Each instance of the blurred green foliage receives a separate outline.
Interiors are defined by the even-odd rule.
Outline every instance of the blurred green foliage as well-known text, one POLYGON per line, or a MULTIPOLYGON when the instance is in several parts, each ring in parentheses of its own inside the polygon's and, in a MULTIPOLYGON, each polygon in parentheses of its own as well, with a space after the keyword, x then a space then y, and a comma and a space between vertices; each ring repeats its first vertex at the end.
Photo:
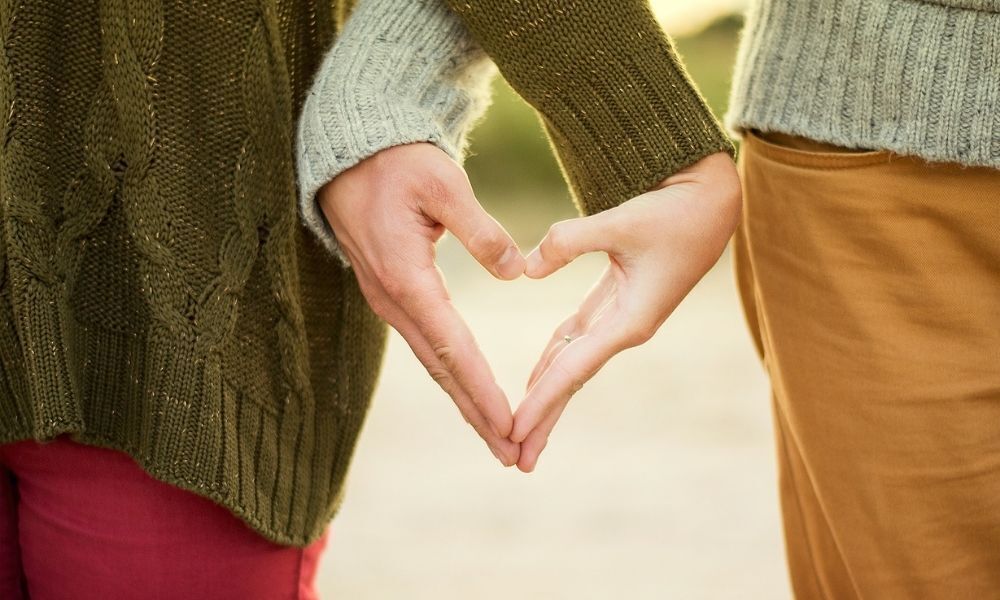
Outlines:
MULTIPOLYGON (((495 83, 493 106, 473 134, 470 154, 465 165, 479 197, 488 210, 509 228, 520 244, 534 244, 552 221, 576 216, 562 177, 534 111, 516 95, 499 76, 495 83)), ((696 35, 674 39, 676 46, 689 72, 717 116, 721 118, 726 110, 732 70, 742 18, 734 15, 720 19, 696 35)))

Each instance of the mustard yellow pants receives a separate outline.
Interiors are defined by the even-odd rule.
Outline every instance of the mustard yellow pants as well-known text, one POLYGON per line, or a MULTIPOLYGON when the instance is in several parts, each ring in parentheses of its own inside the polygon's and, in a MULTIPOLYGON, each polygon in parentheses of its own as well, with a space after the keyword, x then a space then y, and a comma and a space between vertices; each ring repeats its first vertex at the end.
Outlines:
POLYGON ((1000 170, 931 163, 882 151, 852 151, 789 136, 750 133, 743 144, 739 165, 745 188, 744 217, 734 240, 736 273, 746 317, 771 382, 784 532, 792 585, 797 599, 906 599, 979 600, 1000 598, 1000 170))

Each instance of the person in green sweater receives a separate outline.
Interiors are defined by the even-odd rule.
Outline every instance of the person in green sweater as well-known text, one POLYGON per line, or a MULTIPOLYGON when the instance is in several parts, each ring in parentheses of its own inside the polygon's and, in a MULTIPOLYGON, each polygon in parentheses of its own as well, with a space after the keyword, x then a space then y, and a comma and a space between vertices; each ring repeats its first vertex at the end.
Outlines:
POLYGON ((582 231, 616 232, 642 222, 629 244, 615 237, 608 274, 580 314, 589 317, 552 339, 574 371, 542 368, 524 406, 561 402, 617 350, 646 340, 684 292, 715 261, 736 223, 740 205, 731 144, 689 80, 645 2, 448 1, 273 2, 0 2, 0 103, 4 108, 0 168, 0 594, 7 598, 314 598, 310 580, 330 522, 341 505, 349 465, 381 362, 387 321, 397 328, 502 463, 531 471, 551 426, 522 429, 444 291, 433 262, 434 242, 448 229, 497 277, 539 276, 588 246, 571 242, 582 231), (476 202, 460 167, 466 129, 486 105, 482 88, 495 71, 491 61, 541 116, 585 220, 557 226, 527 260, 476 202), (677 233, 671 246, 662 244, 664 230, 677 233))

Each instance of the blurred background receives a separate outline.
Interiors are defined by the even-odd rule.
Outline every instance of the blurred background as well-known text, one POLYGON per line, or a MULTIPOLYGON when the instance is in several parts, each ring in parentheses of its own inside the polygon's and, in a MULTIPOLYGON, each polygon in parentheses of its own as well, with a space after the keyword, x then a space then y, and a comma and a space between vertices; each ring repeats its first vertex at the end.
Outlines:
MULTIPOLYGON (((391 337, 379 388, 358 446, 341 512, 331 525, 329 545, 320 567, 318 586, 324 599, 484 599, 781 599, 790 597, 783 560, 768 387, 742 319, 728 251, 647 345, 626 351, 593 379, 570 403, 532 475, 501 467, 395 333, 391 337)), ((572 312, 606 265, 604 255, 589 255, 544 281, 495 282, 451 239, 440 246, 440 261, 457 307, 465 317, 513 405, 520 401, 526 379, 556 325, 572 312)), ((499 79, 493 107, 475 132, 467 168, 481 201, 528 252, 552 222, 577 215, 534 113, 499 79)), ((724 115, 740 23, 741 0, 663 0, 652 4, 717 116, 724 115)))

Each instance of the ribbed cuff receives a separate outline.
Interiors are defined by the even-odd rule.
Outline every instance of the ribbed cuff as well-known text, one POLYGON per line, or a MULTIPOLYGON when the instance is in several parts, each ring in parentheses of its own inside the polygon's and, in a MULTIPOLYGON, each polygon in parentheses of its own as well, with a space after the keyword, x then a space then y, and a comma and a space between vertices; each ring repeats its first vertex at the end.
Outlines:
POLYGON ((466 134, 490 103, 489 85, 497 69, 442 0, 360 0, 335 45, 327 52, 308 92, 298 124, 297 161, 300 216, 307 227, 317 235, 325 247, 350 266, 318 204, 317 191, 340 173, 381 150, 398 145, 415 142, 432 142, 461 163, 467 147, 466 134))
POLYGON ((522 0, 515 2, 476 2, 449 0, 517 92, 538 111, 581 211, 591 215, 649 190, 665 178, 710 154, 722 151, 734 154, 733 146, 681 65, 673 46, 651 13, 647 0, 586 1, 522 0))
POLYGON ((1000 3, 995 0, 957 0, 933 3, 922 0, 888 0, 880 3, 861 0, 798 0, 794 3, 773 1, 755 2, 748 16, 735 74, 727 126, 738 135, 748 129, 783 132, 852 148, 878 148, 931 160, 1000 168, 1000 3))

